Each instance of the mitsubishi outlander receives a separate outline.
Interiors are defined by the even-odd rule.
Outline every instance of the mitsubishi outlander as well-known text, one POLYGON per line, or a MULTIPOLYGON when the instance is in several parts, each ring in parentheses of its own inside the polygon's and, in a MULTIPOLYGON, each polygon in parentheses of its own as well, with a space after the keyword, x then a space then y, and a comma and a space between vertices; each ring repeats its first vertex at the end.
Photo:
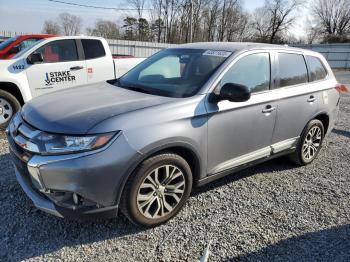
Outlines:
POLYGON ((199 186, 251 165, 285 154, 298 165, 307 165, 316 158, 321 148, 325 135, 331 131, 338 111, 340 95, 346 88, 337 82, 327 62, 319 53, 284 46, 249 43, 194 43, 163 50, 150 57, 118 79, 98 84, 92 84, 40 96, 28 102, 12 120, 7 130, 8 139, 18 182, 37 208, 60 217, 116 216, 119 209, 135 224, 143 226, 155 226, 165 222, 176 215, 184 205, 194 186, 199 186))

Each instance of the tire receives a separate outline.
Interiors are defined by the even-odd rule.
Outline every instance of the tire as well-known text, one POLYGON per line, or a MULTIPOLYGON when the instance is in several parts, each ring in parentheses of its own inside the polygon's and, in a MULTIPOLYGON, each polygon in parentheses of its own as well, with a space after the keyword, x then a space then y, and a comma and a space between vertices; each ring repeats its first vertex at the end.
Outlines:
POLYGON ((181 210, 189 196, 192 188, 192 174, 190 166, 183 158, 176 154, 168 153, 164 153, 152 157, 146 160, 136 169, 127 182, 123 191, 120 203, 121 210, 128 219, 135 224, 142 227, 152 227, 157 226, 166 222, 172 218, 181 210), (168 174, 173 174, 168 176, 173 178, 169 183, 165 182, 167 167, 169 165, 168 174), (158 170, 158 176, 159 186, 157 190, 156 186, 157 182, 155 170, 158 170), (177 185, 181 185, 183 181, 183 185, 176 188, 177 193, 171 192, 177 185))
POLYGON ((325 133, 324 132, 324 127, 322 122, 316 119, 312 119, 306 126, 300 138, 295 151, 289 157, 291 161, 301 166, 309 164, 315 160, 321 148, 325 133), (316 130, 314 135, 312 135, 312 130, 316 130), (316 151, 315 149, 317 144, 318 144, 316 151))
POLYGON ((21 106, 18 100, 11 94, 5 91, 1 90, 0 91, 0 130, 5 130, 9 123, 13 115, 20 110, 21 106))

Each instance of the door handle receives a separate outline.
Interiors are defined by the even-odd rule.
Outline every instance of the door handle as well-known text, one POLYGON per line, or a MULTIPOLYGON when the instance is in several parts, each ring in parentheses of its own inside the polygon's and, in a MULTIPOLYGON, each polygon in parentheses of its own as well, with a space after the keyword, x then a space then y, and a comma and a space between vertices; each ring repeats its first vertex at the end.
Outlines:
POLYGON ((85 67, 79 66, 74 66, 76 67, 71 67, 70 70, 75 71, 76 70, 80 70, 84 68, 85 67))
POLYGON ((272 112, 277 108, 270 105, 267 105, 262 111, 262 113, 270 113, 272 112))
POLYGON ((309 102, 310 103, 315 101, 317 99, 312 95, 308 98, 307 102, 309 102))

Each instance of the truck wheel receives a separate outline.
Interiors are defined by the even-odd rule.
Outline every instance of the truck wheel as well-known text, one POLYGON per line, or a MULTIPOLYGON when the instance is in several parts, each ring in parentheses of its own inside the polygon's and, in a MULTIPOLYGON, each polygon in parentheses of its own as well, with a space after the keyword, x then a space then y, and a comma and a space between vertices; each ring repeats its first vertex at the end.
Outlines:
POLYGON ((311 163, 317 156, 321 148, 324 136, 324 127, 321 121, 317 120, 318 119, 313 119, 308 123, 303 132, 301 136, 297 146, 296 151, 292 153, 289 157, 293 162, 299 165, 306 165, 311 163))
POLYGON ((0 91, 0 130, 4 130, 8 125, 12 117, 16 112, 20 110, 21 106, 18 100, 11 94, 5 91, 1 90, 0 91))
POLYGON ((165 153, 150 158, 144 161, 134 172, 124 188, 120 204, 121 211, 136 225, 150 227, 156 226, 166 222, 173 217, 180 211, 190 194, 192 186, 192 174, 190 166, 183 158, 178 155, 170 153, 165 153))

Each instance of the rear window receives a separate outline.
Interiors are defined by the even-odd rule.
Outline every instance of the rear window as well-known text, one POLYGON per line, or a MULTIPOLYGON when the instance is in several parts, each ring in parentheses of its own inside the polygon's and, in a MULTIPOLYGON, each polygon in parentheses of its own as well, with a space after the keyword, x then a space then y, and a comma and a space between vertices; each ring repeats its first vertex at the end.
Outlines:
POLYGON ((326 78, 327 74, 327 72, 322 63, 320 59, 316 57, 312 56, 306 56, 307 62, 309 67, 310 75, 310 81, 316 81, 321 80, 326 78))
POLYGON ((303 55, 298 54, 286 53, 280 53, 278 54, 279 62, 279 71, 280 83, 280 87, 290 86, 304 83, 308 82, 308 77, 306 65, 303 55))
POLYGON ((88 39, 81 39, 85 55, 85 59, 87 60, 89 59, 93 59, 105 56, 105 51, 102 42, 98 40, 88 39))

